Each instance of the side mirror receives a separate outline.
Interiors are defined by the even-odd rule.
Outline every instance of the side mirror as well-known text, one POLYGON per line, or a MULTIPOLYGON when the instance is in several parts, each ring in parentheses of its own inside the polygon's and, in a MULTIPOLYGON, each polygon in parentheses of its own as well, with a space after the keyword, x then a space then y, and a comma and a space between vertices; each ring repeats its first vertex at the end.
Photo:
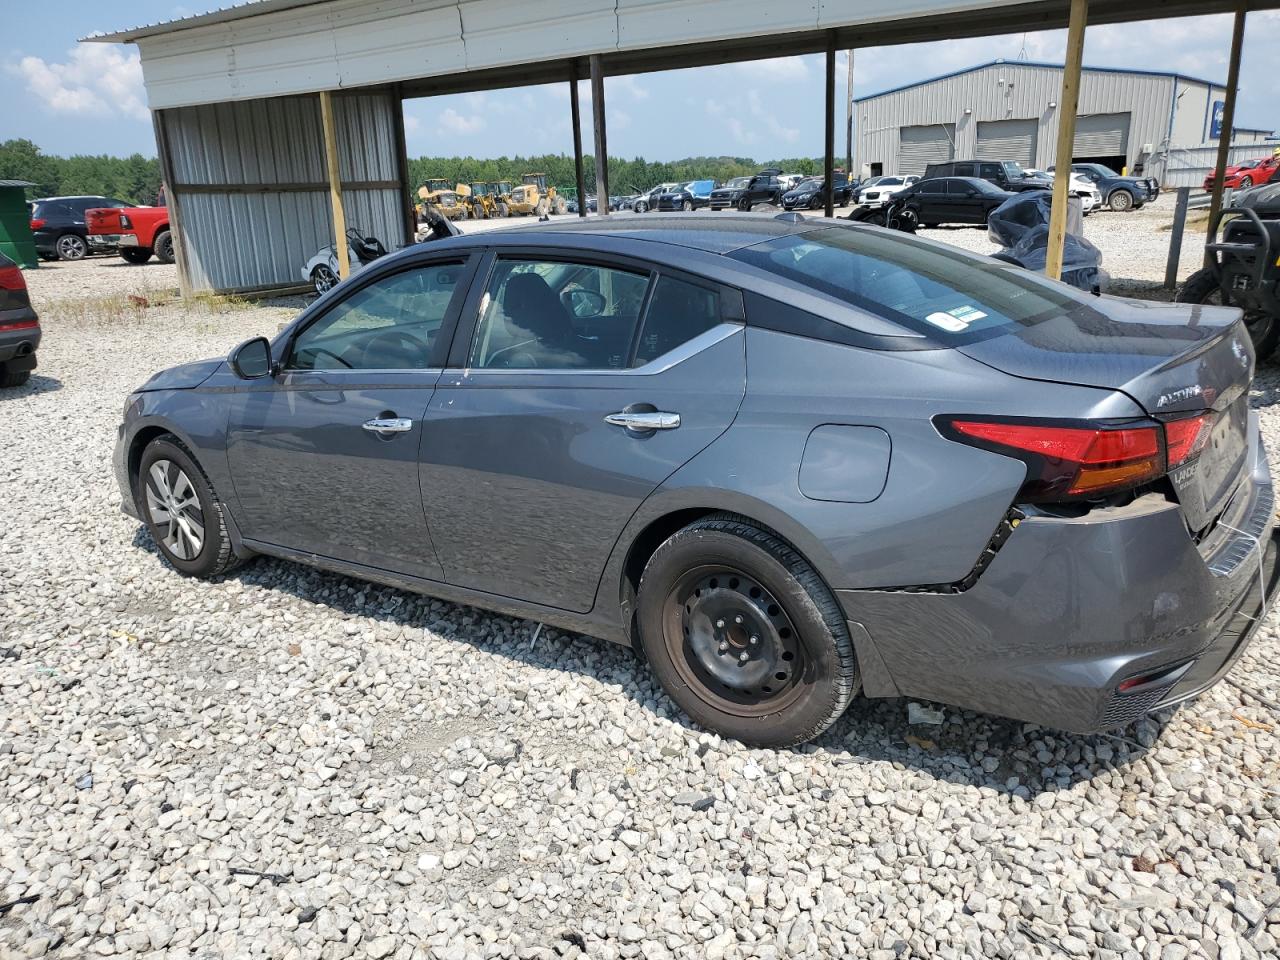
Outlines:
POLYGON ((601 316, 606 306, 606 298, 597 292, 585 289, 577 288, 565 292, 563 296, 566 303, 574 317, 582 319, 601 316))
POLYGON ((228 359, 233 371, 239 379, 250 380, 270 376, 274 369, 269 341, 264 337, 256 337, 245 341, 234 349, 228 359))

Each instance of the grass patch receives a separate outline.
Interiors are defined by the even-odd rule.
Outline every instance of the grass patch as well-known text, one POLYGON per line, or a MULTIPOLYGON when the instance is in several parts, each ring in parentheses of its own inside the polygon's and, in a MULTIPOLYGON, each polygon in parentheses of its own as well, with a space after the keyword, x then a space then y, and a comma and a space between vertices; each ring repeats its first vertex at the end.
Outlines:
MULTIPOLYGON (((1185 222, 1184 232, 1207 233, 1209 220, 1209 213, 1208 208, 1204 209, 1188 210, 1185 222)), ((1163 232, 1172 232, 1172 221, 1160 225, 1158 229, 1163 232)))
POLYGON ((140 320, 150 311, 163 310, 167 313, 176 309, 196 319, 208 318, 257 308, 257 304, 242 297, 209 293, 200 293, 184 300, 171 288, 144 288, 138 290, 109 294, 60 299, 43 304, 38 310, 42 321, 73 325, 102 324, 115 324, 140 320))

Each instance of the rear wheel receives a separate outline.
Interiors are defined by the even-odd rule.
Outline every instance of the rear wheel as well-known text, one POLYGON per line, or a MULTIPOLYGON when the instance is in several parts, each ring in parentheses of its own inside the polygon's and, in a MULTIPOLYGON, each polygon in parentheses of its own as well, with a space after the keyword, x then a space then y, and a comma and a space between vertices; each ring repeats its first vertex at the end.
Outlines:
POLYGON ((1240 185, 1240 189, 1247 189, 1253 186, 1253 182, 1251 176, 1247 175, 1241 179, 1240 185))
POLYGON ((843 713, 857 688, 858 676, 852 642, 838 603, 810 565, 783 540, 741 517, 722 513, 694 523, 671 536, 651 556, 640 582, 637 609, 642 648, 665 692, 698 724, 752 745, 780 747, 806 742, 822 733, 843 713))
POLYGON ((121 247, 118 252, 122 259, 132 264, 142 264, 147 262, 152 257, 152 252, 149 248, 135 247, 121 247))
POLYGON ((332 289, 338 284, 339 280, 335 273, 328 265, 321 264, 312 269, 311 276, 313 286, 317 293, 322 295, 332 289))
MULTIPOLYGON (((1269 359, 1280 343, 1280 318, 1259 309, 1244 308, 1244 321, 1254 346, 1256 359, 1259 364, 1269 359)), ((1227 302, 1223 297, 1218 272, 1212 268, 1204 268, 1190 276, 1177 295, 1178 302, 1217 305, 1222 305, 1227 302)))
POLYGON ((173 263, 175 258, 173 240, 169 230, 164 230, 157 234, 153 242, 153 250, 158 259, 165 263, 173 263))
POLYGON ((499 202, 497 205, 497 216, 501 218, 505 218, 509 216, 510 211, 508 205, 504 202, 499 202))
POLYGON ((28 382, 31 372, 29 369, 17 370, 8 364, 0 363, 0 388, 9 388, 21 386, 28 382))
POLYGON ((558 215, 565 215, 567 212, 567 201, 562 197, 557 196, 554 205, 553 212, 558 215))
POLYGON ((695 208, 691 200, 685 200, 682 205, 682 209, 686 212, 690 212, 695 208))
POLYGON ((1121 189, 1113 191, 1108 200, 1108 206, 1112 211, 1121 212, 1130 210, 1134 205, 1134 196, 1125 190, 1121 189))
POLYGON ((58 257, 65 261, 77 261, 83 259, 88 254, 88 246, 85 239, 76 234, 64 234, 57 239, 55 246, 58 257))
POLYGON ((918 215, 914 209, 904 208, 891 213, 887 218, 886 225, 892 228, 905 232, 915 233, 920 224, 918 215))
POLYGON ((232 551, 221 502, 193 457, 174 437, 161 437, 151 442, 143 452, 135 485, 139 508, 157 545, 170 564, 184 574, 204 578, 217 576, 233 568, 239 562, 232 551))

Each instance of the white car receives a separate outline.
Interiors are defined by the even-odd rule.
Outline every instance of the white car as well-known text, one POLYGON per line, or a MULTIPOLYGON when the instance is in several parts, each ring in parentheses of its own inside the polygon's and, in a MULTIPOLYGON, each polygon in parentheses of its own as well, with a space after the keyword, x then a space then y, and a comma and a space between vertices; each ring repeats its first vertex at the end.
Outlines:
MULTIPOLYGON (((1102 205, 1102 197, 1096 185, 1081 174, 1076 172, 1072 172, 1069 187, 1071 194, 1081 198, 1083 215, 1087 215, 1093 210, 1102 205)), ((1053 181, 1054 172, 1033 169, 1024 171, 1029 175, 1043 177, 1053 181)))
POLYGON ((859 190, 857 197, 857 203, 869 207, 883 207, 892 196, 919 181, 920 176, 910 175, 905 177, 895 176, 884 176, 875 178, 859 190))

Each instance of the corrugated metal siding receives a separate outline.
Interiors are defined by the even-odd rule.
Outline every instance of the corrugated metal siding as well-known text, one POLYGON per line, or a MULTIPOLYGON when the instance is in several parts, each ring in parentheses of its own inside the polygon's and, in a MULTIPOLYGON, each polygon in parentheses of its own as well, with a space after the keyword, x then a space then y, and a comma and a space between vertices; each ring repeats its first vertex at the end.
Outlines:
MULTIPOLYGON (((1171 188, 1185 186, 1201 188, 1205 177, 1216 167, 1217 145, 1188 148, 1172 148, 1165 162, 1160 178, 1163 186, 1171 188)), ((1245 142, 1230 145, 1228 152, 1228 166, 1247 160, 1269 156, 1273 151, 1271 145, 1245 142)))
POLYGON ((955 157, 954 143, 955 135, 954 125, 937 125, 902 127, 900 131, 898 174, 922 176, 929 164, 945 162, 955 157))
POLYGON ((1110 113, 1078 117, 1073 147, 1075 157, 1083 158, 1127 155, 1131 117, 1128 113, 1110 113))
POLYGON ((1016 161, 1025 168, 1034 168, 1036 164, 1036 147, 1039 122, 1033 118, 990 121, 980 121, 977 125, 975 156, 977 160, 997 161, 1010 160, 1016 161))
MULTIPOLYGON (((183 247, 193 290, 232 290, 302 283, 300 269, 312 255, 332 242, 332 221, 318 96, 304 96, 180 108, 162 113, 177 184, 169 189, 170 202, 178 205, 183 247), (315 185, 314 189, 195 191, 181 189, 186 185, 209 186, 275 185, 315 185)), ((392 181, 397 179, 395 112, 400 104, 390 93, 335 96, 334 103, 341 178, 344 182, 392 181)), ((380 238, 389 250, 403 244, 404 223, 402 190, 389 189, 343 189, 347 225, 380 238)))
MULTIPOLYGON (((899 128, 932 123, 955 123, 957 159, 975 158, 977 123, 1027 117, 1038 120, 1036 155, 1042 166, 1052 165, 1056 144, 1058 104, 1061 94, 1062 69, 1008 61, 942 80, 856 101, 856 165, 861 166, 875 162, 884 164, 884 173, 898 173, 899 128)), ((1132 115, 1127 162, 1132 166, 1144 144, 1151 144, 1154 151, 1166 140, 1170 116, 1173 78, 1165 76, 1085 70, 1082 76, 1079 115, 1128 112, 1132 115)))

